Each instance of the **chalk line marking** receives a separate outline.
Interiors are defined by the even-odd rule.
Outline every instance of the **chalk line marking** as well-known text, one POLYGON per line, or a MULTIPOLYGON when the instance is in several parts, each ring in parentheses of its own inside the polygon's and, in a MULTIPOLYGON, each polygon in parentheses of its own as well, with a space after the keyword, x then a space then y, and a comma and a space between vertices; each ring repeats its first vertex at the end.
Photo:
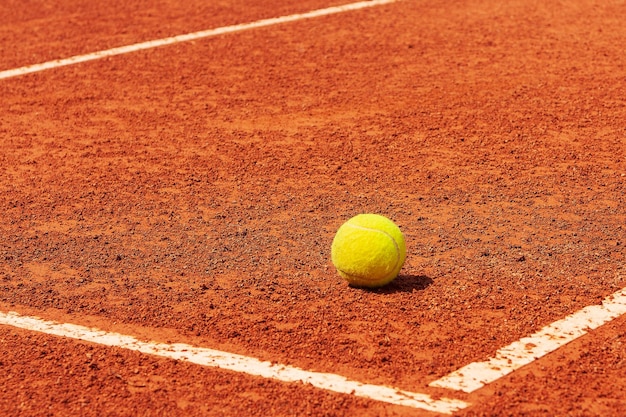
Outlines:
POLYGON ((185 361, 204 366, 213 367, 286 382, 301 382, 324 390, 361 397, 388 403, 426 410, 443 414, 450 414, 469 406, 470 404, 459 400, 443 398, 435 399, 426 394, 410 392, 390 387, 362 383, 334 374, 308 371, 288 365, 277 364, 241 355, 179 343, 171 344, 141 341, 132 336, 72 324, 47 321, 37 317, 23 316, 16 312, 0 313, 0 324, 7 325, 27 330, 85 341, 107 346, 113 346, 176 360, 185 361))
POLYGON ((0 71, 0 79, 4 79, 64 66, 76 64, 118 55, 184 42, 256 28, 318 17, 366 8, 395 2, 396 0, 369 0, 338 6, 329 7, 308 12, 261 20, 253 22, 234 25, 173 36, 95 52, 46 62, 3 71, 0 71))
POLYGON ((546 326, 537 332, 498 350, 495 356, 483 362, 475 362, 467 365, 429 384, 429 386, 462 391, 470 393, 518 369, 584 335, 589 331, 597 328, 626 313, 626 287, 605 298, 601 305, 588 306, 558 321, 546 326))

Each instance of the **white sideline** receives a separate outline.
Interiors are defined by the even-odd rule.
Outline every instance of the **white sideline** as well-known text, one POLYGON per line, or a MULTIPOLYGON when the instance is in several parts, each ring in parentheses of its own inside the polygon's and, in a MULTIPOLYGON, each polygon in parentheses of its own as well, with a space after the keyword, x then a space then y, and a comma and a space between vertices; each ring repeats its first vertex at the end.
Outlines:
POLYGON ((594 305, 588 306, 558 321, 546 326, 537 332, 498 350, 494 357, 482 362, 475 362, 467 365, 429 384, 432 387, 445 388, 470 393, 524 366, 574 340, 584 335, 588 332, 626 313, 626 287, 605 298, 601 305, 594 305))
POLYGON ((261 20, 249 23, 240 24, 169 37, 95 52, 41 63, 8 70, 0 71, 0 79, 4 79, 64 66, 71 65, 104 58, 178 43, 256 28, 328 15, 391 3, 397 0, 368 0, 344 5, 325 8, 303 13, 261 20))
POLYGON ((361 397, 378 401, 430 411, 443 414, 450 414, 471 405, 463 401, 444 398, 434 399, 428 395, 400 390, 396 388, 362 383, 334 374, 308 371, 288 365, 277 364, 241 355, 179 343, 171 344, 141 341, 132 336, 115 333, 73 324, 51 322, 35 317, 21 315, 15 312, 0 312, 0 324, 6 325, 56 336, 66 337, 107 346, 113 346, 176 360, 185 361, 204 366, 213 367, 286 382, 301 382, 324 390, 361 397))

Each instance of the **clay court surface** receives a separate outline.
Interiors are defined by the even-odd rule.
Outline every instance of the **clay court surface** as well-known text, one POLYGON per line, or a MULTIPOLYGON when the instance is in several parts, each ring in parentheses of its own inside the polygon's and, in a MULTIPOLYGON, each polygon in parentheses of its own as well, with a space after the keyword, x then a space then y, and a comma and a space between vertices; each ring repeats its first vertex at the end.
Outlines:
MULTIPOLYGON (((141 340, 206 347, 312 371, 337 374, 355 381, 466 402, 454 416, 622 416, 626 414, 626 315, 471 393, 428 385, 470 363, 488 360, 500 349, 625 288, 626 204, 626 4, 623 0, 511 1, 480 0, 452 1, 401 0, 393 3, 261 27, 0 79, 0 310, 129 335, 141 340), (330 245, 337 228, 354 214, 380 213, 394 220, 405 233, 409 255, 399 278, 377 291, 352 288, 340 279, 330 261, 330 245)), ((435 412, 319 389, 303 382, 286 382, 0 325, 0 416, 438 416, 435 412)), ((0 3, 0 71, 172 36, 327 8, 347 2, 329 0, 111 1, 34 1, 0 3)))

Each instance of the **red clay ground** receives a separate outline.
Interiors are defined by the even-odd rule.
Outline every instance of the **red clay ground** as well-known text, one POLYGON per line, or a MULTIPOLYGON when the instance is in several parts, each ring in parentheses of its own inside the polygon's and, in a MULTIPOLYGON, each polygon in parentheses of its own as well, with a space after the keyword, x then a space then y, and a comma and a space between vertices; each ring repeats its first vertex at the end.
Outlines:
MULTIPOLYGON (((103 328, 150 339, 191 343, 408 390, 463 399, 475 404, 461 416, 522 415, 620 416, 626 412, 624 319, 620 319, 470 396, 426 387, 428 383, 472 361, 487 359, 498 349, 625 286, 626 74, 626 4, 622 1, 539 2, 478 0, 461 2, 406 0, 390 5, 206 39, 0 81, 0 205, 0 309, 103 328), (401 276, 386 288, 372 291, 350 288, 338 278, 329 260, 330 241, 341 223, 360 212, 377 212, 394 219, 406 234, 409 255, 401 276)), ((2 327, 0 331, 0 415, 432 415, 415 410, 141 355, 2 327)), ((52 9, 39 2, 4 2, 0 9, 0 70, 145 40, 330 6, 330 2, 220 2, 219 6, 148 0, 141 2, 57 2, 52 9)))

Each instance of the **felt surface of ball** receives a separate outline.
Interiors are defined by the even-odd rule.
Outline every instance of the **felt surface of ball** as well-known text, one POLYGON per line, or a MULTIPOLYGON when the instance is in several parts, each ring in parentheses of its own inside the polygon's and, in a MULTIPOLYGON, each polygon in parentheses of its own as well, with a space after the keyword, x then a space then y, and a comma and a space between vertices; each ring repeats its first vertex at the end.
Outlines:
POLYGON ((406 248, 404 236, 398 226, 389 219, 383 216, 375 214, 360 214, 350 219, 339 228, 333 240, 331 250, 331 259, 339 274, 343 278, 351 285, 361 287, 379 287, 387 284, 397 277, 404 263, 406 255, 406 248))

